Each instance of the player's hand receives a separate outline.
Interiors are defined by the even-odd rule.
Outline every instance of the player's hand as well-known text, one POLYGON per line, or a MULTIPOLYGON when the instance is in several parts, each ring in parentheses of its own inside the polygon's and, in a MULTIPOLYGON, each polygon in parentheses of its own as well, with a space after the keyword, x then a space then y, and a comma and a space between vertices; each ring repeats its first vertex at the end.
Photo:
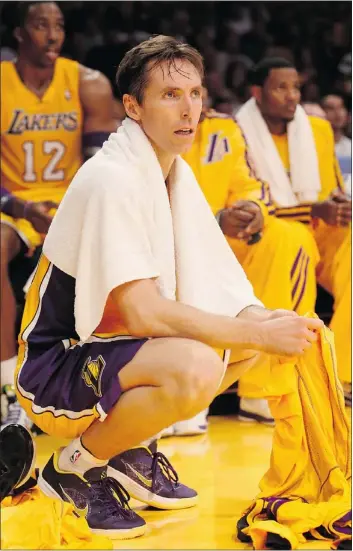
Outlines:
POLYGON ((313 217, 321 218, 326 224, 334 226, 347 226, 350 224, 352 216, 352 202, 345 197, 344 194, 337 194, 336 196, 320 203, 313 205, 312 212, 313 217))
POLYGON ((324 325, 320 319, 316 318, 308 318, 300 316, 285 316, 260 323, 260 335, 262 342, 260 346, 260 350, 272 354, 284 356, 302 356, 307 350, 311 348, 312 344, 317 341, 317 331, 321 329, 324 325))
POLYGON ((42 202, 35 202, 27 203, 25 209, 24 214, 26 219, 31 223, 33 227, 38 233, 45 234, 48 232, 52 220, 52 216, 49 214, 52 209, 58 209, 58 204, 51 201, 44 201, 42 202))
POLYGON ((259 232, 263 229, 263 216, 260 208, 257 204, 250 201, 238 201, 237 203, 222 212, 220 220, 220 225, 224 234, 230 237, 247 240, 253 235, 259 232))
POLYGON ((340 203, 351 202, 351 198, 349 195, 339 188, 337 188, 337 189, 333 191, 330 198, 336 202, 340 203))
POLYGON ((284 317, 299 317, 299 315, 295 312, 290 310, 282 309, 276 309, 271 312, 270 313, 268 317, 265 321, 275 320, 276 319, 284 317))

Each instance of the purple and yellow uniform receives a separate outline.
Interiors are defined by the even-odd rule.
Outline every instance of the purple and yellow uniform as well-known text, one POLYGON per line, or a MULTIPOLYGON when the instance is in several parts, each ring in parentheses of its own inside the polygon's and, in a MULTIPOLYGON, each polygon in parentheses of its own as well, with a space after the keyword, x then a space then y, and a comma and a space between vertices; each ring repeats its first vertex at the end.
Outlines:
MULTIPOLYGON (((26 201, 51 201, 59 203, 64 195, 74 175, 82 163, 81 151, 82 131, 82 111, 79 94, 79 63, 63 58, 57 58, 53 79, 41 100, 28 89, 21 80, 13 62, 1 62, 1 180, 4 187, 17 197, 26 201)), ((31 250, 42 243, 43 237, 35 231, 30 223, 23 219, 16 220, 1 213, 1 222, 12 226, 31 250)))
POLYGON ((75 331, 74 305, 75 293, 75 279, 66 274, 51 263, 42 254, 27 297, 19 339, 19 353, 15 379, 18 399, 22 406, 38 426, 46 433, 67 438, 72 438, 83 433, 94 420, 99 419, 103 421, 120 396, 121 390, 117 374, 135 355, 146 339, 137 339, 129 335, 118 315, 116 308, 109 297, 101 322, 91 337, 83 343, 75 331))

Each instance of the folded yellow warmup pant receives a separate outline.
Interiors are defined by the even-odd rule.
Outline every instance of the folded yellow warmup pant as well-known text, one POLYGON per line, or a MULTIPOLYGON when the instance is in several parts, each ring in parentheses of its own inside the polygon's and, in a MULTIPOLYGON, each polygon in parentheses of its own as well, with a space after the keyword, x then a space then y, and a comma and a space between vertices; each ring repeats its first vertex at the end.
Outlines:
POLYGON ((37 487, 25 492, 14 498, 6 498, 1 505, 1 549, 113 549, 111 539, 96 535, 91 532, 85 519, 76 517, 73 513, 73 509, 71 505, 56 499, 52 499, 44 495, 37 487))
POLYGON ((320 332, 318 342, 296 362, 272 358, 264 372, 264 379, 261 383, 266 393, 275 423, 270 467, 260 482, 260 493, 238 523, 238 538, 246 543, 252 541, 255 549, 295 549, 307 539, 346 540, 351 538, 351 428, 346 414, 342 387, 338 379, 333 334, 326 326, 320 332))

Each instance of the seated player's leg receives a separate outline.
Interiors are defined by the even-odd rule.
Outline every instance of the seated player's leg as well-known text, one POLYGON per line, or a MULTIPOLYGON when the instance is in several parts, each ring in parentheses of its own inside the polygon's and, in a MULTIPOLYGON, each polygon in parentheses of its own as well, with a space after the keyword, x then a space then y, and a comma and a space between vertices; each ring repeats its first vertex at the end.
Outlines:
POLYGON ((260 241, 253 245, 249 246, 242 241, 233 239, 228 240, 234 252, 241 264, 254 288, 255 294, 263 303, 265 307, 271 309, 282 308, 295 311, 301 315, 315 308, 316 292, 316 284, 315 269, 319 259, 319 255, 315 241, 309 228, 301 223, 270 217, 260 241))
POLYGON ((351 294, 351 228, 332 228, 321 224, 317 229, 315 234, 320 252, 321 260, 318 269, 318 280, 323 287, 334 296, 334 314, 329 327, 334 331, 336 347, 338 373, 341 381, 345 387, 351 386, 351 294))
MULTIPOLYGON (((1 224, 1 330, 1 362, 8 360, 16 356, 15 317, 16 319, 16 306, 15 299, 9 277, 9 263, 21 252, 21 240, 15 229, 5 224, 1 224)), ((2 384, 13 384, 14 369, 10 377, 2 368, 2 384)))
POLYGON ((41 237, 35 232, 30 224, 24 220, 15 220, 1 213, 1 308, 1 324, 0 328, 1 338, 1 345, 0 350, 1 354, 2 414, 1 424, 18 423, 28 428, 32 428, 32 423, 24 413, 17 402, 14 390, 14 376, 17 360, 17 341, 15 329, 16 325, 16 301, 9 275, 9 266, 14 259, 26 253, 41 241, 41 237))
MULTIPOLYGON (((118 337, 110 340, 94 338, 89 342, 65 350, 62 341, 38 357, 28 346, 25 357, 22 347, 19 359, 19 373, 16 380, 19 400, 27 412, 41 429, 53 435, 75 438, 66 448, 54 454, 44 469, 39 482, 43 492, 74 503, 79 514, 87 514, 87 521, 92 529, 106 532, 117 537, 133 537, 144 532, 144 522, 136 515, 126 517, 105 515, 100 500, 104 489, 101 485, 121 482, 139 499, 163 508, 174 509, 189 507, 196 503, 197 495, 195 491, 179 483, 177 475, 167 459, 157 451, 153 436, 166 426, 191 416, 208 406, 214 396, 223 376, 224 368, 222 360, 212 349, 205 345, 182 339, 123 340, 118 337), (109 459, 107 484, 100 478, 106 474, 109 459), (78 492, 85 496, 84 503, 77 498, 78 492)), ((126 509, 126 499, 121 498, 120 508, 126 509)))
MULTIPOLYGON (((315 309, 316 293, 316 276, 315 271, 319 256, 315 241, 309 229, 303 224, 271 217, 263 233, 262 239, 255 245, 250 246, 239 240, 229 239, 230 244, 254 288, 256 296, 263 302, 264 306, 270 309, 282 308, 296 311, 300 316, 315 309)), ((273 424, 273 420, 268 407, 267 400, 263 400, 264 393, 261 385, 263 368, 260 364, 246 373, 239 381, 238 394, 241 398, 240 405, 240 419, 273 424)))

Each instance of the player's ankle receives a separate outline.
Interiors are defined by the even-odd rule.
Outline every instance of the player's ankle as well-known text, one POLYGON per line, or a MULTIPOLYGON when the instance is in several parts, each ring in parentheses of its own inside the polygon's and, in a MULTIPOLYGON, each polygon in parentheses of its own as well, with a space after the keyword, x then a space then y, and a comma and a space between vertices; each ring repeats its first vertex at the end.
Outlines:
POLYGON ((83 474, 87 471, 92 468, 105 466, 108 462, 108 460, 102 460, 97 458, 93 455, 83 446, 80 438, 76 438, 67 446, 61 450, 58 462, 59 469, 65 471, 74 471, 83 474))

